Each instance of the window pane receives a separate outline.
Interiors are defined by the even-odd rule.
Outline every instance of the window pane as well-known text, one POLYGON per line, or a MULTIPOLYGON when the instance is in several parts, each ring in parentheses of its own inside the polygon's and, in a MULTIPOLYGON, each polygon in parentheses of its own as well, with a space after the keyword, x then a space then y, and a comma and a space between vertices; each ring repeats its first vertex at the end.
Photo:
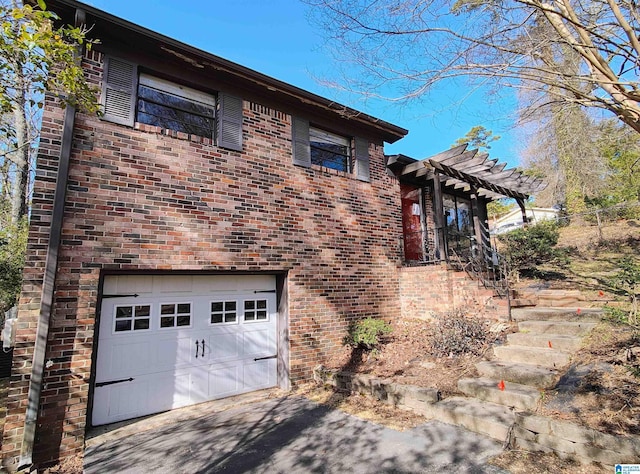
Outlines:
POLYGON ((178 316, 177 319, 177 326, 189 326, 190 324, 190 316, 178 316))
POLYGON ((212 314, 211 317, 211 323, 221 323, 223 322, 223 318, 222 314, 212 314))
POLYGON ((265 320, 267 319, 267 315, 266 311, 258 311, 257 314, 256 319, 261 320, 265 320))
POLYGON ((128 318, 132 317, 132 307, 118 307, 116 310, 116 318, 128 318))
POLYGON ((221 312, 223 309, 223 302, 212 302, 211 305, 211 311, 214 312, 221 312))
MULTIPOLYGON (((198 101, 198 100, 180 96, 141 84, 138 88, 137 115, 137 121, 143 123, 190 134, 209 138, 213 137, 215 113, 213 106, 198 101)), ((169 83, 165 81, 158 81, 158 86, 169 83)), ((180 92, 189 95, 188 91, 184 90, 180 92)), ((192 95, 196 95, 196 91, 192 91, 192 95)))
POLYGON ((311 163, 317 165, 336 170, 346 172, 350 171, 348 166, 349 160, 344 148, 337 146, 333 146, 334 150, 330 149, 324 148, 325 145, 311 142, 311 163))
POLYGON ((127 331, 131 330, 131 320, 123 320, 119 321, 116 321, 115 331, 118 332, 123 331, 127 331))
POLYGON ((160 326, 161 328, 172 327, 174 326, 174 318, 172 317, 162 317, 160 321, 160 326))
POLYGON ((226 316, 226 322, 235 322, 236 320, 236 313, 227 313, 226 316))
POLYGON ((245 309, 254 309, 255 307, 255 302, 253 301, 245 301, 244 306, 245 309))
POLYGON ((311 163, 328 168, 346 172, 350 172, 350 139, 342 136, 312 127, 309 130, 311 154, 311 163))
POLYGON ((228 301, 230 302, 226 302, 225 307, 226 310, 229 311, 235 311, 236 309, 236 302, 234 301, 228 301))
POLYGON ((245 321, 253 321, 255 318, 255 316, 253 311, 248 311, 247 313, 246 311, 244 317, 245 321))
POLYGON ((179 304, 178 306, 177 313, 181 314, 190 313, 190 305, 189 303, 185 303, 183 304, 179 304))
POLYGON ((146 103, 139 101, 138 106, 137 122, 143 123, 163 128, 209 138, 213 138, 213 120, 208 119, 159 105, 146 103))
POLYGON ((150 306, 148 305, 142 305, 140 306, 136 306, 135 309, 135 313, 136 317, 141 317, 150 316, 150 306))
POLYGON ((164 304, 162 305, 161 306, 161 314, 174 314, 175 309, 175 305, 173 304, 164 304))
POLYGON ((257 308, 260 309, 266 309, 267 305, 267 301, 265 300, 258 300, 257 303, 257 308))
POLYGON ((194 101, 168 93, 146 86, 140 84, 138 94, 139 98, 151 103, 160 104, 190 113, 204 116, 213 119, 214 115, 213 109, 211 106, 194 101))
POLYGON ((134 330, 140 330, 149 329, 149 319, 138 319, 134 321, 134 330))

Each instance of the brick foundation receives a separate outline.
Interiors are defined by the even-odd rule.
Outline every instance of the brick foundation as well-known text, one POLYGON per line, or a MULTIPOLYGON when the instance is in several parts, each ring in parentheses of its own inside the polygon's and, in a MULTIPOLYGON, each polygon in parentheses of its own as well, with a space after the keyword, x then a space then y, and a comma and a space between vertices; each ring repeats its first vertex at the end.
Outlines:
POLYGON ((463 309, 477 316, 491 318, 508 318, 508 308, 505 300, 500 299, 494 295, 493 291, 482 287, 465 273, 447 269, 446 264, 438 265, 418 266, 401 268, 399 272, 402 317, 409 318, 429 318, 435 313, 443 313, 452 311, 456 309, 463 309))

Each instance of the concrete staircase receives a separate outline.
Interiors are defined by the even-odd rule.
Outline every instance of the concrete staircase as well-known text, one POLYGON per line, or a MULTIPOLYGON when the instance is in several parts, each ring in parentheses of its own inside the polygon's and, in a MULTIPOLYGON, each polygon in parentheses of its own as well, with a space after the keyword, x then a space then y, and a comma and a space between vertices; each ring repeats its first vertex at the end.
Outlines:
POLYGON ((511 315, 518 325, 519 332, 508 335, 507 344, 494 347, 494 358, 477 364, 477 369, 481 376, 477 378, 466 378, 459 381, 457 389, 466 396, 447 398, 431 406, 429 415, 443 422, 458 425, 470 430, 507 442, 510 437, 510 432, 519 411, 534 411, 539 403, 542 391, 553 387, 569 365, 572 355, 580 346, 582 338, 594 328, 602 313, 602 309, 589 309, 546 307, 514 308, 511 315))

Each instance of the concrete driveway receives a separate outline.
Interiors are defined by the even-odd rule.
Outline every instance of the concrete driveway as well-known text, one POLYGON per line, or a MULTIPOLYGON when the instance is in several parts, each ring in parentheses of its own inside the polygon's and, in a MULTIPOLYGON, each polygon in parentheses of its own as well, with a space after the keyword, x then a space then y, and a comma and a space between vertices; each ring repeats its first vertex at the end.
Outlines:
POLYGON ((84 459, 85 473, 288 473, 406 473, 430 472, 501 473, 505 471, 485 464, 487 458, 501 452, 501 444, 490 439, 440 422, 429 422, 411 430, 400 432, 377 425, 297 396, 285 396, 220 410, 219 405, 199 405, 180 415, 173 412, 139 421, 114 431, 95 436, 88 441, 84 459))

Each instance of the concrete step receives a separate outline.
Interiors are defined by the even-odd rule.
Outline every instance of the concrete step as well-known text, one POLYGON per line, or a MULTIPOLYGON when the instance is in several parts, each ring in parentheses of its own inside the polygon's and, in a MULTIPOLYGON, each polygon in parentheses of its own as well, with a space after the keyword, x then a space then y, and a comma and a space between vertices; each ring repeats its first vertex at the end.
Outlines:
POLYGON ((534 410, 540 398, 540 390, 531 386, 520 384, 509 381, 504 382, 504 390, 500 389, 500 380, 485 378, 465 378, 458 381, 458 389, 467 396, 517 409, 524 410, 534 410))
POLYGON ((511 427, 515 420, 515 414, 513 410, 502 405, 477 400, 472 398, 458 397, 451 397, 429 406, 427 416, 443 422, 456 425, 501 441, 505 441, 511 427))
POLYGON ((603 314, 603 310, 599 308, 571 308, 543 307, 518 308, 512 308, 512 319, 519 321, 536 320, 578 322, 599 322, 603 314))
POLYGON ((520 321, 518 324, 519 331, 524 333, 545 334, 572 335, 583 336, 589 333, 597 324, 593 322, 572 322, 550 321, 534 321, 529 320, 525 321, 520 321))
POLYGON ((532 298, 543 298, 547 300, 561 300, 570 299, 578 301, 583 301, 585 297, 580 290, 558 289, 530 288, 514 288, 513 292, 516 297, 532 298))
POLYGON ((571 353, 547 347, 545 348, 510 345, 504 346, 494 346, 494 353, 496 358, 501 361, 517 363, 527 363, 552 368, 561 368, 569 364, 571 357, 571 353))
POLYGON ((537 300, 535 299, 523 298, 515 298, 511 300, 512 312, 517 309, 524 307, 532 307, 536 306, 537 302, 537 300))
POLYGON ((531 386, 542 389, 546 389, 554 386, 560 377, 559 372, 554 369, 530 364, 512 363, 501 361, 483 361, 476 364, 477 371, 484 377, 496 380, 503 380, 531 386))
POLYGON ((551 334, 546 334, 524 333, 518 332, 520 333, 512 333, 507 335, 508 344, 531 347, 548 348, 549 347, 563 351, 576 351, 581 347, 582 339, 580 336, 567 336, 551 334))

